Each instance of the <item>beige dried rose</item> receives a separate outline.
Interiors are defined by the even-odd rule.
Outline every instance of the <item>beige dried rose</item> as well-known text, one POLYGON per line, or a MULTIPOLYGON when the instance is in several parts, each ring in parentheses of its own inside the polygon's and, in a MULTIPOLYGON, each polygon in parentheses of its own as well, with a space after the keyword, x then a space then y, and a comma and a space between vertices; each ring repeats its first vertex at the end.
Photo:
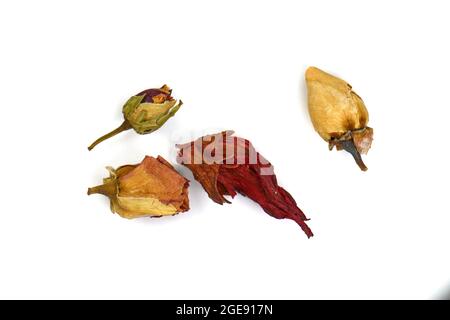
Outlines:
POLYGON ((351 86, 346 82, 315 67, 309 67, 306 71, 305 75, 308 92, 308 108, 313 125, 315 129, 323 139, 329 143, 330 151, 335 145, 337 150, 345 150, 351 153, 361 170, 366 171, 367 169, 361 158, 361 153, 366 154, 371 146, 373 135, 373 129, 367 126, 369 115, 364 103, 362 99, 353 91, 351 86))

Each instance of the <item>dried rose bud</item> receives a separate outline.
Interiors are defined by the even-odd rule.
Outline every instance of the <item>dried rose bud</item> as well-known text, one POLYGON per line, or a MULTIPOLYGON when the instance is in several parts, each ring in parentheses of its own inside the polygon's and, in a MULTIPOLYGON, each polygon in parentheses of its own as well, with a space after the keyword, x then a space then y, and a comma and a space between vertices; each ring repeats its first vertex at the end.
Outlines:
POLYGON ((104 179, 103 185, 96 186, 88 189, 88 195, 99 193, 109 197, 112 211, 117 213, 121 216, 129 219, 141 217, 157 217, 176 214, 180 212, 184 212, 189 210, 189 205, 188 192, 189 182, 175 170, 171 164, 161 157, 156 158, 146 156, 140 164, 134 165, 125 165, 115 169, 108 167, 110 173, 109 177, 104 179))
POLYGON ((219 204, 230 203, 223 195, 228 195, 233 198, 238 193, 248 197, 259 204, 268 214, 278 219, 291 219, 298 223, 308 237, 314 235, 305 222, 307 219, 304 214, 297 206, 295 201, 288 192, 279 186, 271 164, 259 154, 248 140, 236 137, 232 137, 233 131, 226 131, 221 133, 203 137, 189 143, 177 146, 179 150, 177 161, 190 169, 197 181, 199 181, 212 200, 219 204))
POLYGON ((167 85, 163 85, 160 89, 151 89, 145 90, 130 98, 123 107, 124 122, 116 129, 98 139, 87 148, 91 150, 99 143, 119 133, 133 128, 138 134, 148 134, 158 129, 170 118, 178 111, 182 104, 182 101, 177 102, 171 95, 172 90, 167 85))
POLYGON ((345 150, 351 153, 361 170, 366 171, 367 169, 361 158, 361 153, 366 155, 371 146, 373 134, 373 129, 367 126, 369 117, 368 112, 362 99, 354 92, 349 84, 342 80, 314 67, 309 67, 305 74, 308 91, 308 104, 310 116, 315 129, 323 139, 329 143, 330 151, 335 145, 337 150, 345 150))

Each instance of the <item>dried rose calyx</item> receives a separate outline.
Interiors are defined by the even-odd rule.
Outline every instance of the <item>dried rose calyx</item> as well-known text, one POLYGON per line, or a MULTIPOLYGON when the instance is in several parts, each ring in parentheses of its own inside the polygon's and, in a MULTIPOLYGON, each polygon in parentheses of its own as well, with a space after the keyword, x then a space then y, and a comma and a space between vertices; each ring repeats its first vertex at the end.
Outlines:
POLYGON ((119 133, 133 128, 138 134, 148 134, 160 128, 170 118, 178 111, 182 104, 182 101, 177 102, 171 95, 172 91, 167 85, 163 85, 160 89, 151 89, 145 90, 130 98, 123 107, 124 122, 116 129, 98 139, 87 148, 91 150, 98 144, 105 140, 114 136, 119 133))
POLYGON ((125 165, 115 169, 108 167, 110 173, 109 177, 104 179, 103 184, 88 189, 88 195, 99 193, 109 197, 112 212, 118 213, 121 216, 129 219, 141 217, 156 217, 176 214, 180 212, 184 212, 189 210, 189 204, 188 193, 189 181, 179 174, 166 160, 159 156, 156 159, 152 157, 146 156, 140 164, 134 165, 125 165))
POLYGON ((361 154, 367 154, 368 150, 370 149, 373 137, 373 129, 367 126, 369 115, 367 110, 363 101, 352 89, 348 83, 319 69, 314 67, 309 67, 306 71, 305 75, 308 92, 308 108, 313 125, 315 129, 323 139, 329 143, 330 151, 335 145, 337 150, 345 150, 351 153, 361 170, 366 171, 367 169, 361 158, 361 154))
POLYGON ((238 137, 233 137, 233 131, 225 131, 221 133, 202 137, 187 144, 178 145, 179 151, 177 161, 190 169, 196 179, 203 187, 213 201, 220 204, 230 203, 223 195, 234 196, 238 193, 248 197, 259 204, 269 215, 279 219, 292 219, 301 227, 308 237, 314 235, 306 223, 307 219, 303 212, 299 209, 293 197, 285 190, 279 186, 271 164, 257 152, 249 141, 238 137))

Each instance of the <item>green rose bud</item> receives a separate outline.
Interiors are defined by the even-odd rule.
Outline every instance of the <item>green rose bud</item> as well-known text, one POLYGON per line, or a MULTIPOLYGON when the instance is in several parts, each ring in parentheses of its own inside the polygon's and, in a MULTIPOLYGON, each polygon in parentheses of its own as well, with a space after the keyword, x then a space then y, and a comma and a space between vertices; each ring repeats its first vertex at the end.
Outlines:
POLYGON ((170 118, 178 111, 182 104, 182 101, 177 102, 171 95, 172 90, 167 85, 163 85, 160 89, 151 89, 145 90, 136 95, 131 97, 125 104, 122 111, 125 119, 123 123, 116 129, 98 139, 87 148, 91 151, 96 145, 105 140, 112 137, 121 132, 126 130, 133 129, 139 134, 148 134, 158 129, 170 118))

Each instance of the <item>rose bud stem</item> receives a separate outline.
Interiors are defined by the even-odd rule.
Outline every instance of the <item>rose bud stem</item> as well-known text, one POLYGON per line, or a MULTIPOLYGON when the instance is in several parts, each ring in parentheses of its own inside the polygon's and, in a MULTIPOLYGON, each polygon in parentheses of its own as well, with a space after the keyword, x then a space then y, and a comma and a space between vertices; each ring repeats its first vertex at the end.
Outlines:
POLYGON ((128 121, 126 119, 119 127, 108 133, 99 138, 91 144, 88 148, 89 152, 90 151, 97 145, 105 140, 106 140, 124 131, 131 129, 132 127, 128 121))

